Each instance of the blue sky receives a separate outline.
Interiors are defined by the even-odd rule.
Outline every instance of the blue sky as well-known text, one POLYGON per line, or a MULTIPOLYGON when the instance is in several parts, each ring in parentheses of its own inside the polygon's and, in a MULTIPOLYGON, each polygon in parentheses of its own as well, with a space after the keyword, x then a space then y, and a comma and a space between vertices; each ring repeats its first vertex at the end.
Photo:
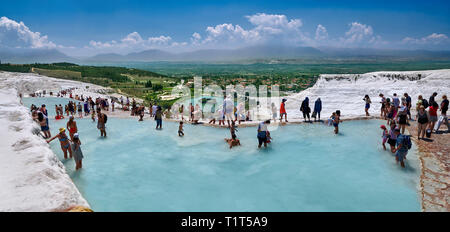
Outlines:
POLYGON ((2 1, 0 9, 0 17, 4 17, 0 22, 0 46, 29 47, 56 47, 65 52, 77 55, 87 55, 104 52, 114 52, 124 53, 154 48, 178 51, 205 48, 232 48, 240 46, 272 43, 301 46, 361 47, 448 50, 450 46, 450 1, 344 1, 322 1, 318 0, 296 1, 157 1, 93 1, 78 0, 76 1, 2 1), (24 33, 20 30, 25 30, 31 38, 22 38, 24 33), (27 29, 13 23, 23 22, 27 29), (15 32, 21 34, 16 37, 15 32))

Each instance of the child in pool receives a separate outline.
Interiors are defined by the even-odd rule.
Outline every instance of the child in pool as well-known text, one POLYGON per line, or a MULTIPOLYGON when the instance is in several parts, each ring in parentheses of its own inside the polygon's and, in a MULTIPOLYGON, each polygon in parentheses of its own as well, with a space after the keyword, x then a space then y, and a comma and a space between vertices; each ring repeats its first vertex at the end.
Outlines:
POLYGON ((76 170, 82 168, 82 159, 84 158, 82 153, 80 145, 81 145, 81 141, 80 141, 78 133, 75 133, 73 139, 73 143, 71 144, 71 148, 73 152, 73 155, 76 166, 76 170))
POLYGON ((383 137, 382 143, 383 149, 386 150, 386 148, 385 143, 387 142, 389 133, 387 129, 384 125, 382 125, 379 127, 383 130, 382 139, 383 137))
POLYGON ((334 111, 328 120, 327 124, 328 126, 332 126, 333 124, 334 119, 336 114, 334 111))
POLYGON ((95 122, 95 110, 92 110, 91 119, 92 117, 93 122, 95 122))
POLYGON ((267 131, 266 135, 267 133, 267 142, 265 143, 271 143, 271 141, 272 139, 269 131, 267 131))
POLYGON ((230 149, 234 146, 240 146, 241 144, 240 145, 240 140, 235 137, 234 137, 230 139, 226 139, 225 137, 225 141, 229 144, 230 148, 230 149))
POLYGON ((183 122, 181 121, 179 125, 178 134, 180 137, 184 136, 183 127, 183 122))

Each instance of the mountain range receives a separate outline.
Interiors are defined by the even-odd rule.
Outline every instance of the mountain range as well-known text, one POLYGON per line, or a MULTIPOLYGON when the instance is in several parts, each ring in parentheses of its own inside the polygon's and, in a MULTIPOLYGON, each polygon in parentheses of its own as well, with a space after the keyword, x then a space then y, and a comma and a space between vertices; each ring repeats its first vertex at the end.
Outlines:
POLYGON ((400 59, 429 59, 434 60, 439 59, 450 60, 450 51, 407 50, 380 49, 360 48, 342 48, 320 47, 318 48, 308 47, 268 46, 253 46, 236 49, 205 49, 187 52, 173 53, 156 49, 151 49, 139 52, 135 52, 123 55, 115 53, 105 53, 85 58, 77 58, 71 57, 55 49, 10 49, 0 48, 0 60, 4 63, 33 63, 37 62, 42 63, 59 62, 88 63, 115 62, 144 62, 165 61, 188 62, 194 62, 198 61, 203 62, 226 62, 246 60, 276 59, 280 60, 287 59, 354 59, 362 58, 379 59, 387 58, 400 59))

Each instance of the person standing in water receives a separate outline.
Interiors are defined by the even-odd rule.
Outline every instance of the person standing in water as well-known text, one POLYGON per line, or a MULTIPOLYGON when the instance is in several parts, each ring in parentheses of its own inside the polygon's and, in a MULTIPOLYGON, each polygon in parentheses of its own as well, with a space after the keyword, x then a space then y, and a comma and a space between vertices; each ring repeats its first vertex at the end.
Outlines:
POLYGON ((183 122, 181 120, 179 124, 178 134, 180 137, 184 136, 183 126, 183 122))
POLYGON ((391 123, 393 124, 390 124, 390 129, 388 139, 388 144, 390 145, 390 149, 392 153, 395 153, 395 148, 397 140, 397 137, 395 133, 394 133, 396 128, 396 124, 395 123, 391 123))
POLYGON ((232 138, 236 138, 236 132, 237 130, 235 125, 235 121, 231 121, 230 132, 232 138))
POLYGON ((366 94, 363 100, 365 101, 365 110, 366 116, 370 116, 368 111, 370 107, 371 101, 369 96, 367 95, 366 94))
POLYGON ((89 104, 87 98, 86 100, 83 104, 84 112, 84 116, 88 116, 89 114, 89 104))
POLYGON ((74 122, 74 118, 71 114, 71 116, 69 116, 69 120, 66 125, 66 127, 69 131, 69 135, 72 140, 74 135, 74 134, 78 132, 77 127, 77 125, 75 121, 74 122))
POLYGON ((157 106, 157 109, 155 114, 155 118, 157 125, 156 124, 156 129, 162 129, 162 110, 161 106, 157 106))
POLYGON ((41 128, 41 130, 44 134, 44 138, 47 139, 51 137, 51 135, 49 127, 47 120, 47 118, 42 112, 38 111, 37 115, 37 119, 41 128))
POLYGON ((388 131, 385 125, 381 125, 380 127, 383 131, 382 138, 382 145, 384 150, 386 150, 386 148, 385 144, 387 141, 389 132, 388 131))
POLYGON ((82 106, 80 102, 78 102, 78 104, 77 109, 79 118, 83 118, 83 114, 82 110, 83 110, 82 106))
POLYGON ((81 150, 81 141, 80 141, 78 133, 75 133, 72 140, 74 142, 71 144, 71 148, 73 153, 73 157, 76 165, 75 168, 76 171, 82 168, 82 159, 84 158, 83 154, 81 150))
POLYGON ((261 122, 258 126, 257 132, 258 144, 258 148, 261 148, 262 144, 264 144, 264 147, 267 147, 267 143, 268 141, 267 136, 268 138, 268 132, 267 125, 271 124, 270 123, 270 120, 265 120, 267 121, 261 122))
POLYGON ((402 168, 405 168, 404 159, 406 159, 407 154, 410 147, 408 147, 408 142, 406 142, 410 139, 407 136, 400 133, 400 129, 396 128, 394 131, 395 134, 397 138, 396 144, 397 146, 394 150, 394 151, 396 158, 397 163, 400 162, 402 168))
POLYGON ((341 113, 340 110, 337 110, 333 121, 333 125, 335 129, 334 131, 336 135, 337 134, 339 133, 339 123, 343 121, 340 120, 341 113))
POLYGON ((322 103, 320 98, 316 98, 318 99, 316 100, 314 105, 314 109, 313 116, 315 122, 318 116, 318 121, 320 121, 320 113, 322 109, 322 103))
POLYGON ((55 139, 56 138, 58 138, 60 142, 61 148, 64 154, 64 158, 67 159, 67 153, 68 151, 71 159, 72 157, 72 150, 70 146, 69 140, 66 134, 65 133, 66 128, 60 128, 59 131, 60 133, 51 138, 52 139, 47 140, 47 143, 49 143, 55 139))
POLYGON ((289 122, 287 120, 287 115, 285 107, 285 102, 287 101, 286 99, 282 99, 282 101, 280 107, 280 124, 282 121, 284 115, 285 117, 285 122, 289 122))
POLYGON ((101 137, 106 137, 106 128, 105 123, 106 125, 106 120, 107 116, 101 112, 100 108, 97 112, 98 119, 97 120, 97 127, 100 131, 101 133, 101 137))

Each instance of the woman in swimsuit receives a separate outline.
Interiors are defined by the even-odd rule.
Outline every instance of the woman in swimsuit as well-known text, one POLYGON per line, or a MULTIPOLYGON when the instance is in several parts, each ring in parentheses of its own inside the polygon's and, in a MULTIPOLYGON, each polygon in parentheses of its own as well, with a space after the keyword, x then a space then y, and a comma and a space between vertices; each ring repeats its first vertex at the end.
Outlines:
POLYGON ((55 139, 56 138, 58 138, 60 142, 61 148, 64 154, 64 158, 67 159, 67 151, 69 151, 70 158, 72 158, 72 150, 70 146, 69 140, 66 134, 65 133, 65 128, 61 128, 59 129, 60 133, 48 140, 47 143, 49 143, 55 139))
POLYGON ((69 135, 71 139, 72 141, 73 139, 73 135, 78 132, 77 127, 77 125, 75 121, 74 120, 74 116, 71 115, 69 118, 69 121, 67 122, 66 129, 67 127, 69 131, 69 135))

